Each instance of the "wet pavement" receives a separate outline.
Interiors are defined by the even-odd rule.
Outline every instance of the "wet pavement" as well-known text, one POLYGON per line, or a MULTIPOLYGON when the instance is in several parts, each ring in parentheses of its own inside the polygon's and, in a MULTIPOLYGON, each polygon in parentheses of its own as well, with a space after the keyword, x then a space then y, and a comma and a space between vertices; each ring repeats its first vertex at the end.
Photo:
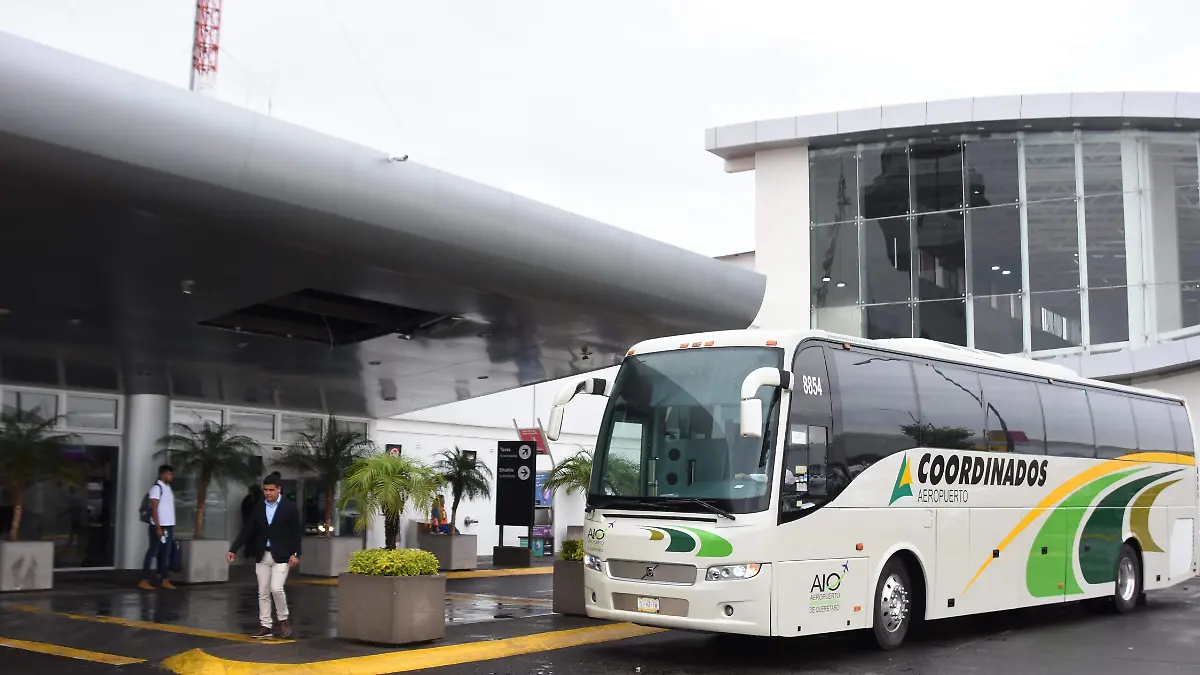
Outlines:
POLYGON ((523 673, 770 675, 776 673, 894 673, 934 675, 956 673, 1087 674, 1135 671, 1140 675, 1200 672, 1200 581, 1150 595, 1148 604, 1132 615, 1095 614, 1076 604, 930 624, 924 634, 896 652, 879 653, 862 633, 783 640, 714 636, 676 631, 641 631, 635 627, 551 614, 549 606, 551 575, 448 579, 446 639, 401 650, 336 639, 337 588, 327 581, 299 579, 287 587, 297 629, 292 640, 267 645, 244 637, 258 625, 253 583, 236 579, 228 584, 146 592, 117 585, 66 585, 55 592, 0 595, 0 640, 19 641, 26 647, 0 646, 0 673, 22 673, 166 673, 163 660, 180 665, 179 654, 199 655, 232 672, 290 672, 269 664, 305 664, 304 673, 338 673, 352 662, 360 673, 408 672, 416 668, 439 675, 523 673), (140 663, 112 665, 28 650, 30 642, 146 660, 140 663))

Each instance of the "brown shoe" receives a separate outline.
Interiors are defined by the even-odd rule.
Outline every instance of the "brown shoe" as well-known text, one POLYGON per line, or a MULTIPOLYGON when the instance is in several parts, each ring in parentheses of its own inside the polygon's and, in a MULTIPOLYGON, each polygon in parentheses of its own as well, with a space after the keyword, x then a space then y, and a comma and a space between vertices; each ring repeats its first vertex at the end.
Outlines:
POLYGON ((142 579, 138 584, 137 588, 144 590, 153 590, 153 587, 148 580, 142 579))
POLYGON ((164 579, 161 584, 161 588, 171 590, 177 588, 168 580, 164 579))
POLYGON ((279 636, 285 638, 291 637, 292 632, 292 628, 289 620, 281 620, 279 627, 279 636))
POLYGON ((271 628, 267 627, 260 627, 257 631, 251 634, 251 638, 260 639, 273 637, 273 632, 271 628))

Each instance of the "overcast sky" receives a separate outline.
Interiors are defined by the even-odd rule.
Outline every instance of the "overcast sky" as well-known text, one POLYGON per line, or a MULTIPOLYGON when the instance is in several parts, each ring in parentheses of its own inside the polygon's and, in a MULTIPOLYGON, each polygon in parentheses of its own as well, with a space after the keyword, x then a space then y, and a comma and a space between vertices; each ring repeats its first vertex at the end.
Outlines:
MULTIPOLYGON (((724 174, 721 161, 703 150, 704 128, 728 123, 875 105, 978 95, 1105 90, 1200 90, 1200 40, 1194 39, 1200 4, 1194 0, 835 1, 789 0, 610 0, 590 3, 543 0, 410 1, 406 0, 224 0, 218 97, 300 124, 384 150, 706 254, 716 255, 753 249, 753 173, 724 174)), ((195 0, 0 0, 0 29, 183 87, 188 81, 195 0)))

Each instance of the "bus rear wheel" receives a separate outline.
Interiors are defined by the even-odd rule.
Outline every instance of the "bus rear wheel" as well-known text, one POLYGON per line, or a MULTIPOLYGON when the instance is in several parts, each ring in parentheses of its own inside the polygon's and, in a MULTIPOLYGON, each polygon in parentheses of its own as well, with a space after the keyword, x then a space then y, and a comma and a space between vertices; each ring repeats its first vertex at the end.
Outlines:
POLYGON ((877 644, 881 649, 890 650, 899 647, 903 642, 912 622, 912 586, 907 569, 900 559, 892 558, 885 567, 878 580, 873 599, 873 632, 877 644))
POLYGON ((1142 572, 1139 558, 1135 550, 1128 542, 1122 546, 1117 563, 1113 602, 1117 612, 1123 614, 1131 612, 1135 609, 1143 592, 1142 583, 1142 572))

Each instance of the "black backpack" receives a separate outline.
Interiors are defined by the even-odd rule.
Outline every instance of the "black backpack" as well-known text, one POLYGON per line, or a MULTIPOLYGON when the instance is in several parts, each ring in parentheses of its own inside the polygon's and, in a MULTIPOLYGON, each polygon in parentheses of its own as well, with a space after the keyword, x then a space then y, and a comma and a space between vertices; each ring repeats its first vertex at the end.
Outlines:
MULTIPOLYGON (((139 509, 139 519, 144 523, 151 524, 152 520, 152 509, 148 492, 150 491, 148 489, 144 494, 139 509)), ((155 484, 157 486, 157 480, 155 484)))

